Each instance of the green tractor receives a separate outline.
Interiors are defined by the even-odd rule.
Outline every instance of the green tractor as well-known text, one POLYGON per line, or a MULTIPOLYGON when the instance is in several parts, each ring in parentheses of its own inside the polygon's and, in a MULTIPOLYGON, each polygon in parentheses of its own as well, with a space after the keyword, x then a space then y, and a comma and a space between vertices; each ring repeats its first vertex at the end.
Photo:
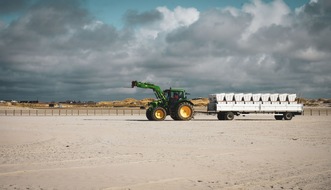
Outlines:
POLYGON ((146 111, 146 117, 151 121, 161 121, 165 119, 167 115, 170 115, 172 119, 177 120, 192 120, 194 113, 193 103, 187 99, 185 90, 181 89, 172 89, 172 88, 162 91, 160 87, 151 83, 147 83, 135 81, 132 81, 132 88, 136 87, 143 88, 152 89, 157 99, 149 104, 149 108, 146 111))

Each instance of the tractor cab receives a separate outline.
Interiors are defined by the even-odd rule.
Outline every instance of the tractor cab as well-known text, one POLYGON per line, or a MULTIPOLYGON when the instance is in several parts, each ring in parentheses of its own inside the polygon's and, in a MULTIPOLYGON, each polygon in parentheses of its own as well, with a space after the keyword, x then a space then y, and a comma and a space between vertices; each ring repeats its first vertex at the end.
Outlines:
POLYGON ((185 90, 181 89, 166 89, 168 90, 164 90, 164 92, 163 92, 165 96, 166 97, 168 102, 172 102, 174 103, 180 100, 186 100, 187 97, 186 96, 185 90))

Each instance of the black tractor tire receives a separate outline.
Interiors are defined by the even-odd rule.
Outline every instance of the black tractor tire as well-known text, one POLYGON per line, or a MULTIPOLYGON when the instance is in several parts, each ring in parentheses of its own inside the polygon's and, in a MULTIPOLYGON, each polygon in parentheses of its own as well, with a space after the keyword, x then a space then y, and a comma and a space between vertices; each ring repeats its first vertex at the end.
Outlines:
POLYGON ((293 114, 291 112, 287 112, 283 114, 284 120, 291 120, 293 118, 293 114))
POLYGON ((167 114, 165 109, 161 107, 155 107, 157 108, 153 109, 151 116, 152 117, 154 121, 162 121, 166 118, 167 114))
POLYGON ((234 113, 232 112, 225 112, 224 115, 224 119, 227 120, 233 120, 234 118, 234 113))
POLYGON ((189 103, 187 102, 184 102, 180 103, 177 107, 176 118, 177 116, 178 120, 191 120, 193 118, 194 114, 194 109, 192 105, 189 103))
POLYGON ((146 112, 146 116, 149 121, 153 121, 152 114, 152 110, 153 110, 151 107, 147 109, 146 112))
POLYGON ((274 116, 276 120, 282 120, 283 119, 283 115, 276 115, 274 116))
POLYGON ((217 116, 218 120, 225 120, 225 116, 223 112, 218 112, 217 116))

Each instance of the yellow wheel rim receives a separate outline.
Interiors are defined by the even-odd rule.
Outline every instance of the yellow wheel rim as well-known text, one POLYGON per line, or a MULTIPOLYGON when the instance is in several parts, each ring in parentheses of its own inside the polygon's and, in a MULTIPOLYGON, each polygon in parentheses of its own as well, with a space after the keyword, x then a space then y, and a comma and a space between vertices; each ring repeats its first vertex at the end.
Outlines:
POLYGON ((158 119, 162 119, 164 117, 165 113, 161 110, 156 110, 155 115, 156 118, 158 119))
POLYGON ((184 106, 180 108, 180 113, 183 118, 187 118, 191 116, 192 112, 191 108, 188 106, 184 106))

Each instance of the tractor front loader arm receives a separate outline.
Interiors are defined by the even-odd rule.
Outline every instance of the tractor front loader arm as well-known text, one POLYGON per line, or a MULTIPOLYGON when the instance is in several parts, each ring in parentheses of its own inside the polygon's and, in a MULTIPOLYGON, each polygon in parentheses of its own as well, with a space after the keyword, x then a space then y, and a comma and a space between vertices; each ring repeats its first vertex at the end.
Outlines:
POLYGON ((153 90, 162 92, 161 88, 158 86, 151 83, 143 82, 136 81, 132 81, 132 85, 131 83, 132 88, 137 87, 142 88, 153 89, 153 90))
POLYGON ((151 83, 142 82, 136 81, 132 81, 131 86, 132 88, 136 87, 141 88, 152 89, 154 92, 157 98, 162 100, 163 101, 167 100, 166 99, 160 87, 151 83))

